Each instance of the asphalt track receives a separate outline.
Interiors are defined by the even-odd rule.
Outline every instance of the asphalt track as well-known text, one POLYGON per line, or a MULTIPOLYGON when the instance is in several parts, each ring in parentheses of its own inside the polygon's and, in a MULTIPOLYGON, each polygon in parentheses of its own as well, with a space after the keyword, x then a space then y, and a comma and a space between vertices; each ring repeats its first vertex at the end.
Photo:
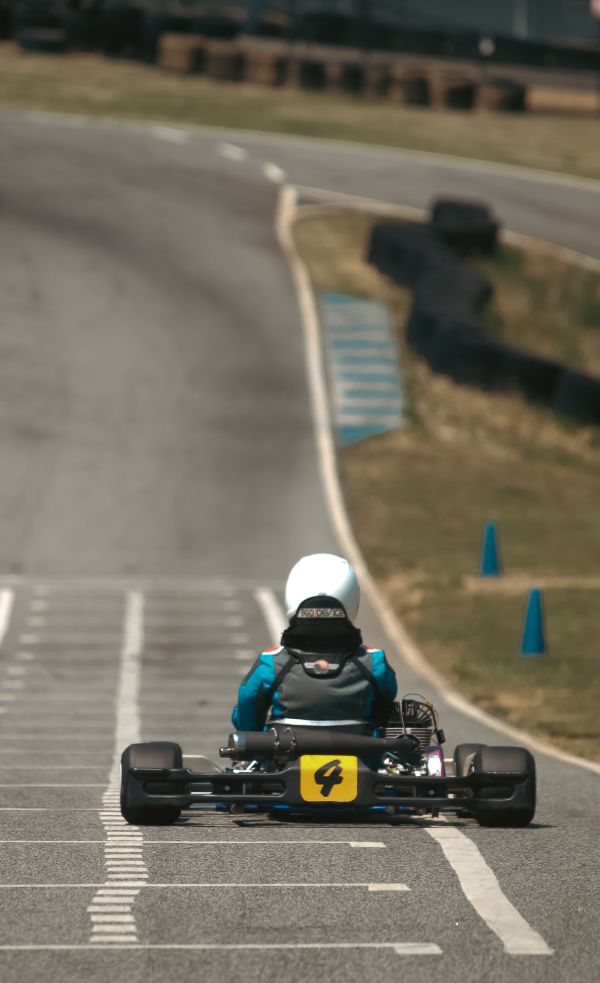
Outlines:
MULTIPOLYGON (((304 363, 303 330, 291 277, 273 232, 282 168, 291 182, 423 207, 434 193, 457 192, 486 197, 510 227, 597 257, 600 196, 592 183, 529 179, 517 172, 389 152, 259 136, 58 120, 4 112, 0 118, 0 430, 1 671, 0 704, 0 977, 4 983, 38 981, 162 980, 183 977, 229 980, 396 980, 425 976, 430 981, 597 981, 600 971, 599 778, 588 771, 539 755, 539 807, 535 824, 523 831, 484 830, 465 820, 446 823, 279 823, 260 817, 194 812, 175 827, 125 831, 115 817, 111 789, 116 749, 127 735, 181 740, 186 749, 213 755, 226 733, 236 685, 253 652, 272 639, 273 605, 288 567, 301 553, 337 548, 321 487, 304 363)), ((469 739, 502 744, 502 738, 446 706, 443 694, 437 694, 450 744, 469 739)), ((425 687, 387 642, 405 691, 425 687)), ((371 641, 386 644, 385 634, 367 604, 362 620, 371 641)))

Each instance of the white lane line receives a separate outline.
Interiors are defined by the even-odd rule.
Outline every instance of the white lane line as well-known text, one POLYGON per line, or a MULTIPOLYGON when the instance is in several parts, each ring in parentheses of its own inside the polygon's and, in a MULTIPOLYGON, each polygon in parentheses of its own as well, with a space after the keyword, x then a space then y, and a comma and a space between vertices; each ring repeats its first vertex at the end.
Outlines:
POLYGON ((225 142, 221 142, 217 144, 217 152, 222 157, 237 162, 244 162, 248 157, 248 152, 243 148, 233 144, 225 142))
POLYGON ((286 180, 286 174, 284 170, 274 163, 268 161, 262 164, 261 170, 264 176, 270 181, 274 183, 281 184, 286 180))
MULTIPOLYGON (((356 570, 359 579, 382 623, 404 662, 427 681, 453 709, 516 742, 553 758, 600 774, 600 764, 580 758, 495 718, 469 701, 459 693, 448 688, 447 682, 425 658, 398 618, 387 599, 379 592, 359 548, 349 521, 339 480, 331 424, 321 344, 321 333, 314 295, 308 272, 295 247, 292 229, 297 213, 298 194, 309 192, 329 196, 328 191, 283 185, 280 192, 275 223, 276 235, 283 253, 287 258, 295 285, 305 334, 305 355, 318 459, 326 502, 334 531, 344 553, 356 570)), ((550 172, 532 171, 506 166, 434 155, 430 158, 470 167, 508 173, 512 170, 525 179, 570 182, 570 178, 550 172)), ((589 185, 600 192, 600 182, 592 181, 589 185)), ((406 156, 416 158, 420 155, 406 152, 406 156)), ((352 196, 345 196, 350 204, 352 196)), ((428 154, 420 154, 425 160, 428 154)))
POLYGON ((270 587, 262 587, 254 591, 254 596, 263 616, 273 643, 276 645, 280 644, 281 637, 283 632, 288 626, 287 620, 276 598, 275 592, 270 587))
MULTIPOLYGON (((256 845, 267 846, 291 845, 318 846, 342 845, 354 848, 386 848, 385 843, 378 841, 353 841, 338 839, 309 839, 305 840, 297 839, 258 839, 248 840, 214 839, 190 840, 144 839, 143 844, 157 846, 166 845, 171 846, 175 845, 203 847, 205 846, 252 847, 256 845)), ((66 839, 62 840, 50 839, 1 839, 0 844, 26 844, 65 845, 88 844, 106 845, 107 840, 91 839, 66 839)), ((141 835, 136 833, 136 839, 132 841, 142 843, 141 835)))
POLYGON ((120 904, 113 904, 103 900, 102 903, 93 904, 87 907, 87 912, 91 914, 107 913, 108 914, 121 914, 130 912, 131 908, 131 904, 124 903, 120 904))
MULTIPOLYGON (((333 950, 351 950, 356 949, 389 950, 400 956, 429 955, 442 955, 442 949, 436 943, 388 942, 353 942, 305 943, 194 943, 184 944, 136 943, 110 946, 114 949, 141 950, 155 950, 230 951, 333 950)), ((102 948, 99 944, 89 943, 87 944, 30 944, 0 945, 0 951, 79 951, 102 948)), ((97 942, 114 941, 118 936, 106 936, 97 942)))
POLYGON ((11 615, 13 610, 15 591, 6 587, 5 589, 0 590, 0 647, 3 642, 10 624, 11 615))
POLYGON ((512 955, 552 955, 553 951, 544 940, 527 922, 505 896, 495 875, 487 864, 474 842, 457 829, 427 827, 426 831, 440 846, 458 878, 464 894, 477 913, 500 939, 506 952, 512 955))
MULTIPOLYGON (((105 888, 123 877, 130 881, 135 877, 142 880, 148 876, 142 853, 142 837, 139 830, 127 825, 117 812, 118 806, 122 750, 130 744, 138 742, 140 738, 139 695, 141 668, 140 664, 144 640, 144 595, 138 591, 129 591, 126 598, 123 626, 119 681, 116 704, 116 719, 114 753, 109 779, 103 798, 103 808, 99 814, 105 833, 105 855, 104 859, 106 874, 105 888), (117 860, 112 850, 118 845, 129 848, 126 855, 117 860)), ((135 897, 130 898, 125 914, 98 915, 93 912, 94 906, 101 902, 101 896, 97 893, 92 900, 90 914, 92 926, 92 942, 97 940, 104 944, 111 943, 119 937, 124 921, 131 924, 132 941, 137 941, 135 919, 132 910, 135 897), (105 932, 109 931, 98 939, 98 932, 105 932)))
POLYGON ((234 659, 238 661, 242 661, 247 662, 252 660, 256 658, 256 653, 251 650, 243 650, 234 653, 234 659))
POLYGON ((366 888, 371 892, 388 891, 409 892, 410 888, 403 884, 371 884, 367 882, 345 883, 338 882, 326 884, 320 883, 286 882, 266 884, 261 883, 171 882, 147 882, 133 880, 111 884, 95 882, 59 883, 46 882, 42 883, 28 883, 0 884, 0 890, 43 889, 76 889, 99 888, 91 904, 100 904, 103 897, 117 898, 122 895, 127 897, 139 894, 141 890, 206 889, 272 888, 276 889, 331 888, 366 888))
POLYGON ((186 131, 172 127, 162 126, 153 126, 151 133, 157 138, 166 142, 177 144, 183 144, 187 143, 189 139, 189 135, 186 131))
MULTIPOLYGON (((262 890, 281 889, 285 890, 314 889, 366 889, 370 892, 384 892, 388 891, 401 892, 409 892, 410 888, 405 884, 401 883, 379 884, 374 884, 367 882, 234 882, 206 882, 192 885, 196 888, 238 890, 243 889, 262 890)), ((170 886, 187 887, 191 885, 183 883, 178 885, 167 885, 170 886)), ((99 904, 100 900, 96 899, 91 903, 95 905, 99 904)), ((157 887, 158 885, 149 883, 147 887, 157 887)))

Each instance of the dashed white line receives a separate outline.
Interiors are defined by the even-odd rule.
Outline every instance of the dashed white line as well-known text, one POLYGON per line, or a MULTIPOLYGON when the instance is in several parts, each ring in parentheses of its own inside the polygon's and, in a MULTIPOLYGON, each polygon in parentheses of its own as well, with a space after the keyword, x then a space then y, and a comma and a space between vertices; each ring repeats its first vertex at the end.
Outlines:
POLYGON ((275 592, 270 587, 262 587, 254 591, 254 596, 263 616, 273 644, 279 645, 282 633, 287 627, 287 620, 276 598, 275 592))
POLYGON ((14 603, 14 590, 7 588, 0 590, 0 646, 3 642, 9 626, 14 603))
POLYGON ((248 152, 243 148, 233 144, 225 142, 220 142, 217 146, 217 151, 219 155, 227 159, 237 162, 244 162, 248 157, 248 152))
MULTIPOLYGON (((120 816, 119 806, 120 758, 125 746, 139 741, 140 729, 138 698, 140 679, 140 661, 143 645, 144 596, 138 591, 132 591, 127 594, 124 618, 118 693, 117 698, 114 756, 108 786, 103 797, 103 809, 98 813, 107 837, 104 839, 106 878, 104 889, 125 879, 130 883, 134 877, 142 884, 148 875, 142 856, 142 837, 137 829, 127 826, 120 816), (115 852, 118 847, 127 847, 127 853, 115 852)), ((91 943, 107 944, 122 941, 124 931, 129 932, 132 943, 137 941, 135 918, 131 911, 136 895, 131 895, 122 913, 97 914, 97 905, 101 905, 103 896, 99 892, 93 897, 89 910, 92 927, 91 943)))
POLYGON ((188 142, 189 138, 189 134, 185 131, 180 129, 164 126, 152 126, 152 132, 155 137, 166 142, 174 144, 184 144, 188 142))
POLYGON ((274 183, 281 184, 286 180, 286 174, 284 170, 274 163, 266 161, 261 168, 263 174, 266 178, 274 183))

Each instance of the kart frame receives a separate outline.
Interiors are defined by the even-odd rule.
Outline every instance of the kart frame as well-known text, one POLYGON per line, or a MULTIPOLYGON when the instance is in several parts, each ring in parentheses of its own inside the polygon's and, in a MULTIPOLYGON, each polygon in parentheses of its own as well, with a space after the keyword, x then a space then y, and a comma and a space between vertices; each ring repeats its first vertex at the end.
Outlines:
POLYGON ((357 792, 355 798, 348 802, 308 801, 301 794, 300 759, 290 762, 279 771, 230 771, 196 772, 186 767, 172 768, 129 767, 127 775, 129 805, 136 808, 158 808, 170 806, 182 810, 199 804, 228 805, 254 805, 268 810, 281 805, 293 809, 338 811, 368 809, 375 806, 398 806, 421 810, 467 811, 474 814, 481 805, 488 812, 500 811, 526 804, 528 772, 473 772, 463 777, 449 776, 437 777, 385 774, 370 768, 359 758, 357 762, 357 792))

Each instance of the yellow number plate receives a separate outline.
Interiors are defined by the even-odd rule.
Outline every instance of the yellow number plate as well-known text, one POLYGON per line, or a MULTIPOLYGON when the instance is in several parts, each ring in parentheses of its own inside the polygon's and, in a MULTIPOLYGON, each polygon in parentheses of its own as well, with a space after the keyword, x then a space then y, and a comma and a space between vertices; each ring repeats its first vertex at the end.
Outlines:
POLYGON ((357 757, 350 756, 302 755, 300 759, 300 794, 304 801, 313 803, 344 802, 351 802, 356 799, 358 787, 357 768, 357 757))

